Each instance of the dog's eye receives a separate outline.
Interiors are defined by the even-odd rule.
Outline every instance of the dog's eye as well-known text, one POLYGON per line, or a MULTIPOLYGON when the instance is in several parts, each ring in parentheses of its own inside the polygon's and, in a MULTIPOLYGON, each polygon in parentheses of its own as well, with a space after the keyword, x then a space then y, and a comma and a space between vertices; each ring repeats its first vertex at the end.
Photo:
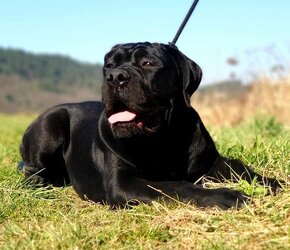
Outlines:
POLYGON ((141 63, 141 66, 144 67, 150 67, 154 66, 154 64, 148 61, 145 61, 141 63))
POLYGON ((108 69, 113 67, 114 65, 111 63, 107 63, 106 65, 105 63, 105 68, 107 68, 108 69))

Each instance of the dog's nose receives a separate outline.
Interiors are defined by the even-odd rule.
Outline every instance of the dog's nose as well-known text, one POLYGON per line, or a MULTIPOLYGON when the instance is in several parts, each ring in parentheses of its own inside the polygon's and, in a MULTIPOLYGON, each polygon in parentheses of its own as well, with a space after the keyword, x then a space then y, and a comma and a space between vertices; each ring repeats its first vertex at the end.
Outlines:
POLYGON ((115 69, 110 72, 109 73, 106 79, 108 83, 112 84, 116 84, 121 85, 128 83, 131 77, 130 73, 128 72, 124 69, 115 69))

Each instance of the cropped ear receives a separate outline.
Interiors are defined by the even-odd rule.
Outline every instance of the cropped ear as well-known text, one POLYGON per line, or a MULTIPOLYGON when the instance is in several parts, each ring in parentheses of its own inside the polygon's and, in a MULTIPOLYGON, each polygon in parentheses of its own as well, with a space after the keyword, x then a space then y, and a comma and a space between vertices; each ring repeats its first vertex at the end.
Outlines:
POLYGON ((170 49, 169 49, 171 54, 174 58, 176 63, 179 70, 180 77, 182 80, 183 93, 184 99, 188 107, 189 106, 190 108, 190 99, 191 95, 195 92, 199 85, 202 78, 202 71, 200 67, 193 61, 190 59, 177 49, 177 47, 170 45, 168 45, 170 49))

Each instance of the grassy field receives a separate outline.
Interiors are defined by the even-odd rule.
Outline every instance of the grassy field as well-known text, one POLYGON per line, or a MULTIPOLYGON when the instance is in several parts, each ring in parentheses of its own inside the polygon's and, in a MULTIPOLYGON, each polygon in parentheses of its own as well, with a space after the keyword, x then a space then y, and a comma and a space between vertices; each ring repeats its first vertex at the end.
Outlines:
MULTIPOLYGON (((198 209, 193 206, 179 203, 168 205, 155 202, 151 206, 141 205, 128 210, 118 210, 112 211, 106 206, 80 200, 71 187, 46 189, 33 189, 23 182, 22 176, 16 172, 16 166, 20 159, 18 149, 22 135, 26 127, 32 120, 33 116, 20 115, 14 116, 0 115, 0 249, 153 249, 290 249, 290 202, 289 187, 285 186, 283 192, 276 195, 265 196, 263 187, 240 182, 236 184, 228 183, 222 185, 248 192, 252 197, 252 202, 239 211, 234 210, 222 211, 216 208, 208 209, 198 209)), ((260 118, 245 122, 237 127, 229 128, 220 128, 212 127, 210 131, 220 151, 225 155, 241 159, 245 162, 254 166, 257 171, 287 181, 290 168, 290 130, 269 118, 260 118)), ((207 183, 210 188, 215 184, 207 183)))

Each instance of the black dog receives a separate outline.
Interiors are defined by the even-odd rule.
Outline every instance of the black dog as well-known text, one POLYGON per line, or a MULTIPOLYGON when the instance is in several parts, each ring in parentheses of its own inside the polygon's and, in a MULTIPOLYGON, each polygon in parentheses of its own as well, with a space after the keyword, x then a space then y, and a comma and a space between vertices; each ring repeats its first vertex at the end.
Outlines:
POLYGON ((197 113, 190 105, 190 96, 198 88, 202 75, 200 67, 185 56, 175 46, 153 43, 133 43, 114 46, 105 57, 103 90, 102 88, 103 102, 90 102, 59 105, 48 110, 32 123, 24 135, 21 147, 21 153, 25 166, 24 171, 26 176, 36 182, 58 186, 71 183, 79 196, 97 202, 103 202, 115 206, 122 206, 131 202, 135 205, 136 201, 148 203, 159 198, 165 199, 169 196, 177 198, 181 201, 194 203, 199 207, 216 206, 223 208, 241 207, 248 198, 240 192, 225 188, 215 189, 206 189, 193 183, 205 175, 220 180, 231 179, 234 174, 250 182, 254 178, 275 188, 279 185, 276 180, 262 177, 238 160, 233 160, 220 156, 211 138, 197 113))

